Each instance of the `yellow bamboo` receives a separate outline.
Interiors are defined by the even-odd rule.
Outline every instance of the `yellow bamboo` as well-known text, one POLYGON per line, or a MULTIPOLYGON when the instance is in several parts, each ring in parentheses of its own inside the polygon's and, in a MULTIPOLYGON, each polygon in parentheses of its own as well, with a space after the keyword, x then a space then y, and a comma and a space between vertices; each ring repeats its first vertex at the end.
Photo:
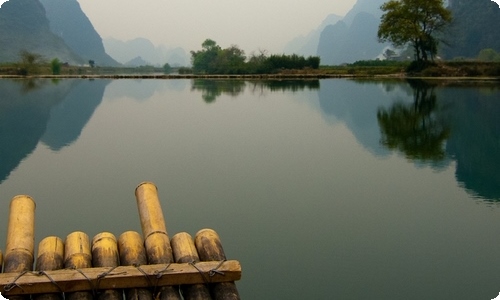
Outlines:
POLYGON ((135 192, 140 219, 142 231, 144 238, 147 256, 150 264, 163 263, 168 263, 173 262, 173 256, 161 206, 158 196, 157 188, 152 182, 143 182, 136 188, 135 192))
MULTIPOLYGON (((90 243, 88 235, 82 232, 78 231, 70 234, 66 237, 65 244, 65 253, 64 264, 65 268, 75 269, 80 270, 78 269, 88 268, 92 267, 91 260, 92 262, 90 246, 90 243)), ((79 292, 68 293, 65 298, 68 300, 92 300, 93 298, 92 292, 86 291, 79 292)))
POLYGON ((119 266, 119 258, 117 242, 116 237, 112 233, 106 232, 97 234, 92 241, 92 266, 97 267, 115 267, 119 266))
MULTIPOLYGON (((120 265, 117 242, 116 237, 112 233, 106 232, 97 234, 92 241, 92 267, 109 267, 111 271, 120 265)), ((105 290, 98 290, 98 299, 103 300, 118 300, 123 298, 121 290, 115 289, 109 289, 105 290)), ((108 274, 107 272, 102 274, 108 274)))
MULTIPOLYGON (((156 186, 150 182, 143 182, 136 188, 135 192, 142 230, 145 242, 146 252, 149 264, 161 264, 173 262, 173 256, 169 237, 167 231, 161 206, 158 196, 158 191, 156 186)), ((159 293, 153 296, 162 300, 167 300, 181 299, 178 287, 167 286, 159 287, 159 293)))
POLYGON ((1 249, 0 251, 0 273, 2 273, 3 267, 3 255, 1 249))
MULTIPOLYGON (((213 229, 202 229, 195 235, 195 245, 201 261, 225 261, 226 258, 219 235, 213 229)), ((215 300, 239 300, 240 298, 235 282, 224 282, 210 285, 210 289, 215 300)))
MULTIPOLYGON (((185 232, 181 232, 173 236, 171 240, 171 245, 173 250, 174 258, 176 263, 190 263, 197 264, 200 260, 197 251, 194 244, 193 238, 189 234, 185 232)), ((211 298, 209 290, 205 284, 194 284, 192 285, 182 285, 181 287, 182 295, 185 300, 206 300, 211 298)))
MULTIPOLYGON (((35 212, 36 205, 34 201, 30 196, 24 195, 18 195, 11 200, 8 224, 6 245, 4 261, 4 272, 9 273, 17 273, 21 274, 26 271, 30 271, 33 269, 34 255, 34 246, 35 212)), ((16 300, 27 299, 27 297, 10 297, 9 300, 16 300)))
POLYGON ((38 251, 35 270, 40 271, 49 271, 61 269, 64 267, 64 242, 58 237, 54 236, 50 236, 45 238, 39 243, 38 247, 38 251))
MULTIPOLYGON (((120 264, 123 266, 135 266, 142 269, 141 265, 147 265, 147 261, 146 252, 144 246, 143 240, 139 233, 132 231, 128 231, 121 234, 118 239, 118 248, 120 259, 120 264)), ((125 298, 128 300, 149 300, 153 299, 152 292, 145 288, 132 288, 125 290, 125 298)))
POLYGON ((35 218, 35 202, 30 196, 24 195, 18 195, 11 200, 10 207, 10 211, 8 224, 7 235, 6 249, 4 261, 4 272, 21 272, 29 270, 32 270, 34 258, 34 240, 35 218))
MULTIPOLYGON (((50 236, 45 238, 39 243, 35 269, 38 271, 50 271, 62 269, 64 266, 64 245, 63 240, 59 238, 54 236, 50 236)), ((41 294, 33 295, 33 300, 56 300, 63 299, 63 293, 48 293, 46 294, 41 294)))

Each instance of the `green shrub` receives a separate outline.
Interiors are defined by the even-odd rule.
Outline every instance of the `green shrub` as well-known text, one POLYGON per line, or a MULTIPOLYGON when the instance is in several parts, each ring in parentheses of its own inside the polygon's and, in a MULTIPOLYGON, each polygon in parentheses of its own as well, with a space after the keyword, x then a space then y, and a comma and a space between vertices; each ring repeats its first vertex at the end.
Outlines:
POLYGON ((61 63, 58 58, 54 58, 51 62, 51 66, 52 74, 55 75, 60 75, 61 71, 61 63))

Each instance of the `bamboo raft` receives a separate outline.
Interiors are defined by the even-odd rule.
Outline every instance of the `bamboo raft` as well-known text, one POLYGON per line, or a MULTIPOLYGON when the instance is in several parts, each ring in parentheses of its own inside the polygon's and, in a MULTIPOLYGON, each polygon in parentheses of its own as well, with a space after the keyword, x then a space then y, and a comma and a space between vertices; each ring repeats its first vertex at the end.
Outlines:
POLYGON ((35 201, 28 195, 18 195, 11 200, 5 254, 0 251, 0 291, 3 297, 16 300, 27 299, 45 300, 62 299, 77 300, 100 299, 106 300, 131 299, 145 300, 158 299, 164 300, 185 299, 241 299, 234 282, 241 279, 241 264, 235 260, 227 260, 218 234, 213 229, 202 229, 193 238, 186 232, 179 233, 169 239, 156 187, 152 182, 143 182, 136 188, 135 193, 141 223, 142 235, 134 231, 126 231, 117 238, 112 233, 106 232, 99 233, 90 241, 88 234, 78 231, 69 234, 64 241, 57 236, 49 236, 40 241, 35 264, 34 255, 34 223, 35 201))

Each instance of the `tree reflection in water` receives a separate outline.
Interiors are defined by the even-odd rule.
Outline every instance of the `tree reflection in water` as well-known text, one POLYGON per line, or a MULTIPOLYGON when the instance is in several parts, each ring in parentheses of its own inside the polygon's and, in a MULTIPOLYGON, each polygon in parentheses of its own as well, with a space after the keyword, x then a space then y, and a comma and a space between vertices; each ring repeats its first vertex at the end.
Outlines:
POLYGON ((234 97, 240 94, 244 91, 245 82, 240 80, 225 80, 195 79, 191 87, 191 91, 198 90, 202 92, 202 97, 205 102, 210 103, 215 102, 216 98, 224 94, 229 95, 234 97))
POLYGON ((248 83, 249 88, 252 93, 259 92, 262 94, 267 90, 272 92, 279 91, 286 91, 297 92, 305 89, 314 90, 319 89, 320 85, 319 80, 257 80, 251 81, 235 80, 199 79, 194 79, 190 91, 201 91, 203 100, 207 103, 211 103, 215 102, 216 98, 224 94, 235 97, 244 92, 248 83))
POLYGON ((444 143, 450 134, 449 126, 441 119, 437 113, 437 100, 433 85, 420 80, 409 80, 408 82, 413 90, 414 102, 410 103, 395 102, 389 109, 380 108, 377 113, 377 118, 381 132, 381 144, 389 149, 401 151, 408 158, 413 160, 430 161, 437 162, 445 159, 446 155, 444 143))

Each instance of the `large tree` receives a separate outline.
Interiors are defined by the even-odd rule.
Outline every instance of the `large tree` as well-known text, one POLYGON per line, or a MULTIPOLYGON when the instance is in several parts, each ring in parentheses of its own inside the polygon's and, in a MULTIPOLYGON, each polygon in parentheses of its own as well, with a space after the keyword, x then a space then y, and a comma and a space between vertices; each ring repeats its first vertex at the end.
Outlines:
POLYGON ((432 59, 437 52, 439 40, 437 36, 451 22, 452 18, 451 12, 444 7, 443 0, 391 0, 380 6, 383 13, 378 31, 378 37, 381 42, 390 42, 397 47, 403 47, 409 44, 414 48, 416 61, 427 61, 430 55, 432 59))
POLYGON ((193 66, 193 70, 197 73, 215 73, 216 68, 215 61, 221 49, 214 40, 206 39, 202 44, 202 50, 198 51, 191 51, 191 61, 193 66))

